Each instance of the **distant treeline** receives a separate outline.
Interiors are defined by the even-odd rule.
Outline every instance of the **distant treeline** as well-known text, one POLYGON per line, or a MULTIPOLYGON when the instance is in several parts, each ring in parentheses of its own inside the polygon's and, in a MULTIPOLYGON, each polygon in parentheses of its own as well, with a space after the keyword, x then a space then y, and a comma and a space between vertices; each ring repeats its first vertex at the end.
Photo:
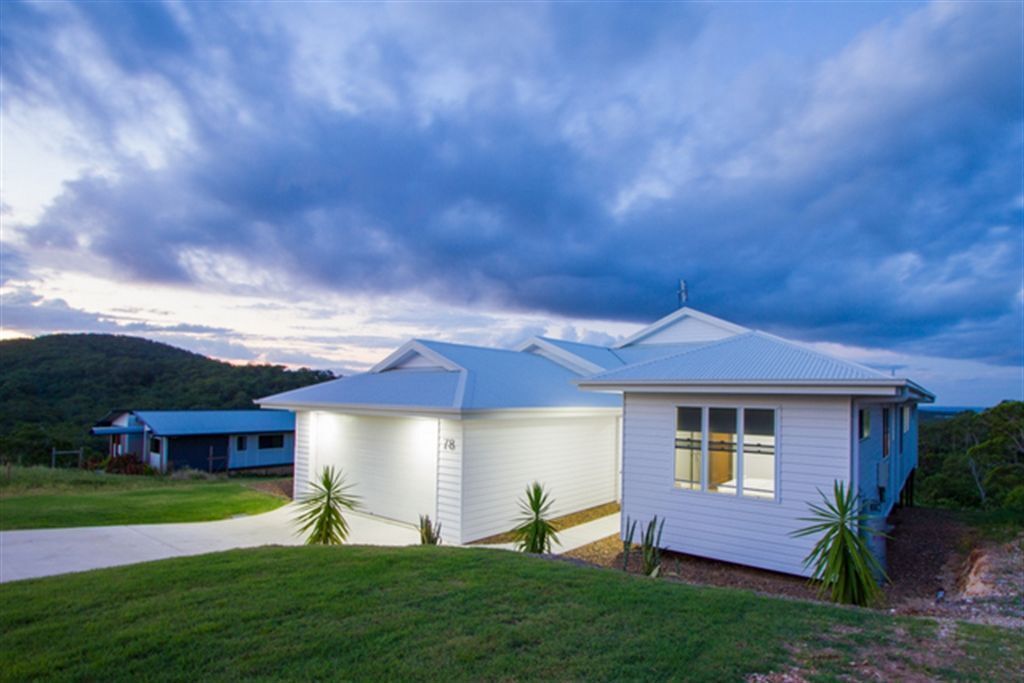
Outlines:
POLYGON ((920 459, 917 477, 918 504, 967 509, 1012 509, 1024 512, 1024 401, 1005 401, 981 412, 967 411, 940 419, 922 419, 920 426, 920 459))
POLYGON ((164 344, 135 337, 93 334, 69 334, 0 341, 0 458, 36 462, 46 458, 52 446, 60 449, 84 447, 98 453, 104 449, 104 441, 88 434, 89 427, 111 409, 253 409, 256 398, 332 379, 333 372, 305 369, 292 371, 276 365, 233 365, 164 344))

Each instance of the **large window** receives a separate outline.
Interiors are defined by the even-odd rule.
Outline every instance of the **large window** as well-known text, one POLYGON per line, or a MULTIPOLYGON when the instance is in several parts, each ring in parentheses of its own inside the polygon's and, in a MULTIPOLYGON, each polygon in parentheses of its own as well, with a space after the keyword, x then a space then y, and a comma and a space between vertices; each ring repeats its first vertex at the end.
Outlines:
POLYGON ((677 426, 675 446, 675 485, 680 488, 695 490, 701 489, 702 435, 702 409, 695 407, 686 407, 677 409, 677 426))
POLYGON ((859 421, 859 436, 862 441, 869 438, 871 433, 870 412, 865 409, 861 409, 858 411, 859 421))
POLYGON ((701 490, 723 494, 774 499, 776 490, 776 410, 763 408, 679 407, 677 411, 677 424, 675 446, 675 486, 682 489, 701 490))

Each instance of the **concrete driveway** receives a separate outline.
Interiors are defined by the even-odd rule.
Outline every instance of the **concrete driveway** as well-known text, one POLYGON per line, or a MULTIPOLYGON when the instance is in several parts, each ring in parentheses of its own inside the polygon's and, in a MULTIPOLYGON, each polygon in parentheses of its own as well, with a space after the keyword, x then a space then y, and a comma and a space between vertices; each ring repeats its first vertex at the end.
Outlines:
MULTIPOLYGON (((296 535, 292 520, 297 513, 296 506, 289 504, 268 513, 214 522, 136 525, 12 531, 0 532, 0 583, 18 580, 233 549, 272 545, 299 545, 303 540, 296 535)), ((350 531, 348 542, 354 544, 399 546, 419 543, 418 531, 413 527, 357 513, 349 513, 350 531)))

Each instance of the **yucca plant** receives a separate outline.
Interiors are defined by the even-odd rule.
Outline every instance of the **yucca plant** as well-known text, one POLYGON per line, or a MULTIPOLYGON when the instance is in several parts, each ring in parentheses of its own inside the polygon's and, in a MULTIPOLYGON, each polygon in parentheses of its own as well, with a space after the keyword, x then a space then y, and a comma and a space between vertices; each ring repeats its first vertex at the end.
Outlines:
POLYGON ((630 556, 633 544, 637 521, 635 520, 631 520, 627 515, 626 526, 627 531, 623 543, 623 570, 628 571, 630 556))
POLYGON ((547 518, 552 502, 540 483, 534 481, 526 490, 526 498, 519 501, 521 513, 518 526, 513 529, 512 533, 514 537, 516 549, 528 553, 550 553, 552 544, 558 542, 557 534, 552 522, 547 518))
POLYGON ((812 579, 820 581, 819 595, 828 594, 832 601, 843 604, 868 605, 877 601, 883 593, 875 579, 875 573, 887 581, 887 576, 861 534, 884 535, 865 524, 868 518, 852 490, 842 482, 835 481, 831 500, 819 490, 824 505, 809 504, 813 516, 800 519, 813 524, 792 533, 795 537, 822 535, 803 563, 812 569, 812 579))
POLYGON ((343 509, 354 510, 359 506, 359 498, 348 492, 354 485, 347 483, 342 471, 329 466, 322 469, 319 478, 310 482, 311 494, 298 503, 300 514, 296 521, 299 526, 299 533, 308 533, 306 544, 340 545, 348 538, 349 526, 343 514, 343 509))
POLYGON ((655 577, 659 574, 661 566, 661 538, 665 519, 661 519, 660 524, 656 514, 646 526, 641 546, 642 572, 648 576, 655 577))
POLYGON ((441 530, 442 526, 440 523, 434 524, 428 515, 419 515, 419 528, 421 545, 441 545, 441 530))

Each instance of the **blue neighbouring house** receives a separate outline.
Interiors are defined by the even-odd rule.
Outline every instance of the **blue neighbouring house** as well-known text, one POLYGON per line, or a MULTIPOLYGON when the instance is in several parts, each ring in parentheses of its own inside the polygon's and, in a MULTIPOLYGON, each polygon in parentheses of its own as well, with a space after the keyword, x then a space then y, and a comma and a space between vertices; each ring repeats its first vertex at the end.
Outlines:
POLYGON ((91 434, 109 437, 109 455, 113 457, 133 455, 161 472, 185 468, 218 472, 293 465, 294 456, 294 413, 281 410, 193 410, 161 411, 120 409, 111 411, 92 427, 91 434))

